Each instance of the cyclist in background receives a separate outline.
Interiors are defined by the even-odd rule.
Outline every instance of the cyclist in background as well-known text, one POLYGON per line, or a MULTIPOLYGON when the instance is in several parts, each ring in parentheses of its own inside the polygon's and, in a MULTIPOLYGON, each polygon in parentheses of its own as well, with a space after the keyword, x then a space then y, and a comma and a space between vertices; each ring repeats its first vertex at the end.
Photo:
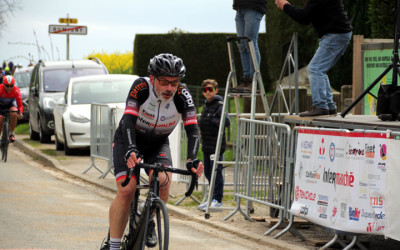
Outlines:
POLYGON ((3 84, 0 85, 0 135, 2 129, 5 116, 5 110, 15 111, 19 111, 19 115, 15 112, 9 112, 10 118, 10 131, 9 136, 10 142, 14 142, 15 140, 14 130, 17 123, 17 119, 22 119, 23 109, 21 94, 19 88, 15 85, 15 81, 14 77, 10 75, 3 76, 3 84))
MULTIPOLYGON (((180 82, 185 75, 186 69, 181 59, 171 54, 159 54, 150 60, 148 67, 149 77, 138 78, 131 87, 126 103, 125 111, 114 136, 113 153, 114 172, 118 188, 117 194, 111 205, 109 213, 110 227, 110 242, 106 242, 101 249, 120 249, 121 239, 128 220, 130 206, 136 190, 136 180, 132 181, 125 187, 120 186, 127 176, 129 170, 142 160, 146 163, 153 164, 157 162, 167 166, 172 166, 172 161, 168 137, 182 118, 188 139, 187 153, 189 162, 195 159, 198 151, 199 142, 196 111, 192 97, 187 89, 180 82)), ((160 198, 166 203, 169 196, 169 189, 172 178, 172 173, 160 173, 160 198)), ((146 245, 151 248, 157 244, 157 237, 154 231, 155 226, 154 221, 150 221, 146 245)), ((201 162, 197 169, 192 168, 192 171, 200 177, 203 171, 203 166, 201 162)), ((152 173, 149 173, 150 179, 152 173)))

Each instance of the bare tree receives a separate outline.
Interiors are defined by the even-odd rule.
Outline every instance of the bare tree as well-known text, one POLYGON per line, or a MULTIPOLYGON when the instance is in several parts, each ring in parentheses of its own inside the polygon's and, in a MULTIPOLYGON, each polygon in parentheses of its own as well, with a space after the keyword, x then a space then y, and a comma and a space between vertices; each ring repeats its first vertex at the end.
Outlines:
POLYGON ((7 27, 8 21, 7 23, 9 17, 13 15, 14 11, 15 11, 20 8, 18 0, 0 0, 0 34, 1 36, 1 32, 7 27))

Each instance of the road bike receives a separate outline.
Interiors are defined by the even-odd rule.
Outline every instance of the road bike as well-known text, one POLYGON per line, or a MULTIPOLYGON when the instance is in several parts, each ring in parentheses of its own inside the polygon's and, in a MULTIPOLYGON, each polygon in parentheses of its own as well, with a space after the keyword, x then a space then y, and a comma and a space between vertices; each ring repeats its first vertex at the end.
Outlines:
MULTIPOLYGON (((187 197, 191 195, 196 185, 197 187, 197 175, 191 171, 192 167, 197 168, 199 160, 195 160, 187 164, 187 170, 175 168, 166 167, 159 163, 151 164, 140 163, 130 170, 129 175, 122 184, 124 188, 129 182, 132 176, 135 175, 137 182, 135 196, 130 208, 129 225, 126 233, 123 238, 121 245, 121 249, 128 250, 141 250, 147 247, 163 250, 167 250, 169 243, 169 219, 166 205, 159 197, 160 181, 158 177, 158 173, 167 172, 176 173, 184 175, 190 175, 192 176, 190 184, 185 196, 187 197), (149 229, 148 225, 151 220, 154 220, 155 230, 157 237, 157 242, 151 246, 146 242, 149 229), (152 170, 153 174, 150 183, 146 185, 140 185, 140 168, 147 170, 152 170), (139 198, 141 189, 149 189, 146 200, 142 202, 139 198), (138 170, 134 171, 137 167, 138 170)), ((108 234, 107 240, 109 240, 109 236, 108 234)))
POLYGON ((5 162, 7 161, 8 147, 10 142, 9 139, 9 124, 10 118, 9 113, 12 112, 17 112, 19 115, 19 111, 17 111, 5 109, 6 110, 2 110, 5 114, 5 115, 3 123, 2 133, 0 143, 1 159, 5 162))

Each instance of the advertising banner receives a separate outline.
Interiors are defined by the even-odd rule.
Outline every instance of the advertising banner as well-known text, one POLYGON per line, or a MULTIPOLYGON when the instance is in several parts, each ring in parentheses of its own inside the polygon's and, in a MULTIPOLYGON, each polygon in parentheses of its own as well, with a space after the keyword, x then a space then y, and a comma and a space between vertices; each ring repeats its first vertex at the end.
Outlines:
POLYGON ((396 240, 400 241, 400 226, 399 213, 400 201, 399 196, 400 184, 399 180, 400 174, 400 169, 399 165, 400 161, 400 141, 398 137, 396 140, 393 139, 389 141, 388 146, 389 151, 388 152, 387 162, 387 166, 394 166, 392 167, 387 167, 387 183, 386 200, 385 207, 387 212, 386 219, 385 237, 386 236, 396 240))
POLYGON ((385 203, 387 142, 386 133, 370 133, 344 132, 325 130, 300 129, 298 134, 295 169, 294 201, 291 207, 291 213, 312 222, 338 231, 368 234, 384 234, 385 226, 385 203))

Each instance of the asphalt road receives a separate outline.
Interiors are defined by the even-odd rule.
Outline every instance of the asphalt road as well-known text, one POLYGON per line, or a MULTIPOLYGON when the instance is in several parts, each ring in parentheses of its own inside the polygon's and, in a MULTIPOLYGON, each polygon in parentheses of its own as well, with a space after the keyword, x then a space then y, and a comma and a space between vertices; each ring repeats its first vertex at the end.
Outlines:
MULTIPOLYGON (((19 249, 99 249, 102 240, 106 234, 108 226, 108 210, 113 192, 99 192, 96 188, 53 168, 45 167, 17 149, 14 145, 10 145, 8 162, 0 162, 0 249, 8 248, 19 249)), ((253 241, 249 241, 207 226, 176 216, 170 216, 170 249, 268 249, 253 241)))

